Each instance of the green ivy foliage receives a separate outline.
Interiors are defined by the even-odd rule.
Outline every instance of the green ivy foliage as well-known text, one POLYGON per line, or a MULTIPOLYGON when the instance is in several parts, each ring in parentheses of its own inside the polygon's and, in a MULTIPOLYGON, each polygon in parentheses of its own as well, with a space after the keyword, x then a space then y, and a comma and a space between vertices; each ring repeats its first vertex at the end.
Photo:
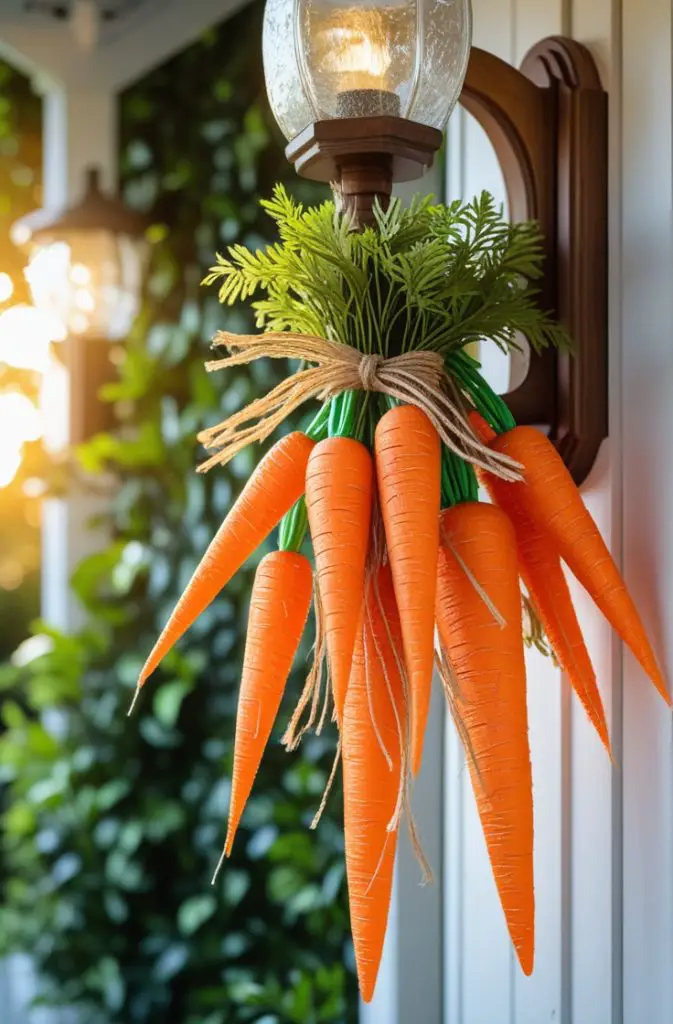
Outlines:
MULTIPOLYGON (((348 928, 338 793, 316 834, 307 830, 331 768, 335 736, 312 739, 299 755, 288 755, 272 741, 231 859, 213 888, 209 881, 224 837, 237 695, 251 569, 241 573, 198 622, 148 685, 134 720, 124 717, 142 661, 258 453, 244 454, 225 470, 198 477, 195 432, 275 382, 277 369, 265 365, 213 380, 203 371, 208 339, 217 328, 242 329, 252 326, 245 311, 221 312, 216 296, 198 286, 218 247, 238 239, 247 246, 269 242, 268 225, 257 204, 279 178, 309 201, 314 190, 295 181, 266 105, 259 52, 261 3, 254 4, 127 92, 122 99, 123 178, 127 200, 153 214, 154 257, 143 314, 105 397, 114 403, 120 427, 83 447, 78 458, 90 474, 114 472, 117 482, 109 494, 110 546, 79 566, 72 585, 89 613, 86 629, 71 638, 38 624, 39 648, 26 666, 1 671, 5 733, 0 740, 0 771, 8 793, 2 822, 6 874, 0 920, 0 952, 23 950, 33 954, 41 971, 45 1003, 81 1006, 83 1024, 348 1024, 356 1019, 356 996, 348 928)), ((287 717, 302 680, 294 679, 281 717, 287 717)))

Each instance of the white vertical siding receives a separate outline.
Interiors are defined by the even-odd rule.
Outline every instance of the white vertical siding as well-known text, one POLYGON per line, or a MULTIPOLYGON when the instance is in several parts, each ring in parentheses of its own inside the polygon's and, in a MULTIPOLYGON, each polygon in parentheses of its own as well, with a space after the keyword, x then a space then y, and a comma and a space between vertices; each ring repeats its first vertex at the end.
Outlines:
MULTIPOLYGON (((450 726, 447 742, 445 832, 445 1024, 539 1024, 547 1020, 578 1024, 670 1024, 673 1016, 673 738, 670 714, 578 586, 572 587, 611 725, 616 765, 613 769, 563 677, 535 654, 529 658, 529 703, 536 806, 537 960, 533 979, 522 978, 509 949, 493 884, 486 880, 486 856, 458 742, 450 726)), ((549 34, 570 34, 592 48, 610 96, 610 355, 611 433, 583 490, 586 501, 618 559, 662 651, 671 665, 673 541, 668 539, 673 518, 673 491, 668 483, 666 441, 673 429, 673 208, 671 5, 665 0, 508 0, 474 0, 476 44, 516 63, 533 43, 549 34)), ((494 158, 477 126, 463 116, 449 129, 453 148, 447 171, 448 194, 469 196, 486 186, 502 199, 502 188, 494 158)))
MULTIPOLYGON (((623 252, 620 272, 622 303, 623 559, 627 579, 657 637, 669 669, 673 666, 673 492, 670 439, 673 434, 673 356, 672 117, 671 3, 667 0, 623 0, 622 167, 623 252)), ((624 661, 623 732, 623 813, 624 1017, 626 1021, 666 1024, 673 1020, 673 770, 671 720, 629 654, 624 661)))
MULTIPOLYGON (((474 802, 464 780, 463 760, 451 729, 447 740, 445 868, 445 1024, 517 1024, 561 1021, 570 1024, 669 1024, 673 1019, 673 732, 670 715, 629 654, 625 654, 580 588, 574 585, 574 593, 610 719, 616 764, 612 769, 564 680, 536 658, 529 663, 531 731, 536 802, 537 964, 534 978, 527 982, 503 951, 503 929, 494 925, 498 911, 494 888, 483 879, 484 843, 474 831, 474 802)), ((474 0, 477 44, 516 62, 537 39, 556 32, 570 34, 592 48, 610 95, 610 436, 584 489, 584 497, 618 559, 668 666, 673 665, 673 490, 669 481, 669 438, 673 432, 673 101, 672 13, 669 0, 509 0, 474 0)), ((498 188, 497 172, 476 127, 464 121, 450 128, 454 147, 448 170, 449 193, 468 195, 484 187, 498 188)))

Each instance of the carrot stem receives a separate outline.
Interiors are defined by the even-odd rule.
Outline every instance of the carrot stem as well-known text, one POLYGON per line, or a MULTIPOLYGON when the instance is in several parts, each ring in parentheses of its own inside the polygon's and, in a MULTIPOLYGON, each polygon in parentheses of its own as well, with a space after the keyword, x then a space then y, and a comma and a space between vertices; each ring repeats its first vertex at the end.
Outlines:
POLYGON ((330 409, 328 431, 328 437, 354 437, 354 431, 356 419, 356 414, 359 402, 359 393, 352 390, 343 393, 334 398, 330 404, 330 409))
MULTIPOLYGON (((279 529, 279 550, 287 552, 299 552, 304 542, 308 526, 308 522, 304 497, 298 501, 281 521, 279 529)), ((310 438, 317 443, 328 436, 331 419, 335 407, 336 399, 322 405, 319 411, 303 432, 310 438)))
POLYGON ((478 502, 478 485, 476 476, 472 467, 453 452, 443 446, 442 455, 442 508, 448 508, 466 502, 478 502))
POLYGON ((304 542, 308 526, 308 521, 305 500, 302 496, 280 523, 278 544, 279 550, 286 552, 299 552, 304 542))
POLYGON ((477 410, 497 433, 505 433, 517 425, 504 399, 495 392, 481 374, 481 363, 463 350, 452 352, 446 361, 447 370, 458 382, 467 394, 477 410))

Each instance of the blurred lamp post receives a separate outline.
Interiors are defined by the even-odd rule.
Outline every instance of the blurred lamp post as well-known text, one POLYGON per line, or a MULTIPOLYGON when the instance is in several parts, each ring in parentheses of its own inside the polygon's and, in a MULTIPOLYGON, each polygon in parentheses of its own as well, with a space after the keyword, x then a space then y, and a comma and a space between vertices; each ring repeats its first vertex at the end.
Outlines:
POLYGON ((80 443, 110 425, 110 407, 98 399, 99 389, 112 377, 111 344, 125 340, 140 309, 147 247, 145 241, 146 219, 126 207, 121 201, 102 193, 98 168, 90 168, 86 174, 86 188, 83 198, 70 208, 56 213, 39 209, 16 222, 12 229, 12 240, 29 254, 29 262, 25 273, 35 307, 51 319, 62 323, 67 331, 66 349, 71 391, 69 437, 70 443, 80 443))

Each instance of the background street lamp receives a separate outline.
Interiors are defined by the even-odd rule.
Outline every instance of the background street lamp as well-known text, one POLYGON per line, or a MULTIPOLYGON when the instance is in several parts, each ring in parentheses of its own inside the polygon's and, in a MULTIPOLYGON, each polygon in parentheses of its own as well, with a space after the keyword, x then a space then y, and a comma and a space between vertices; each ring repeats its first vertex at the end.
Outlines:
POLYGON ((71 406, 70 442, 79 443, 110 424, 110 409, 97 398, 98 390, 112 375, 110 343, 125 340, 140 309, 147 251, 145 218, 130 210, 118 199, 101 192, 98 169, 88 170, 84 198, 78 203, 63 212, 35 211, 15 223, 12 230, 12 240, 30 254, 25 274, 35 307, 54 321, 60 321, 67 331, 66 362, 70 372, 71 406))

